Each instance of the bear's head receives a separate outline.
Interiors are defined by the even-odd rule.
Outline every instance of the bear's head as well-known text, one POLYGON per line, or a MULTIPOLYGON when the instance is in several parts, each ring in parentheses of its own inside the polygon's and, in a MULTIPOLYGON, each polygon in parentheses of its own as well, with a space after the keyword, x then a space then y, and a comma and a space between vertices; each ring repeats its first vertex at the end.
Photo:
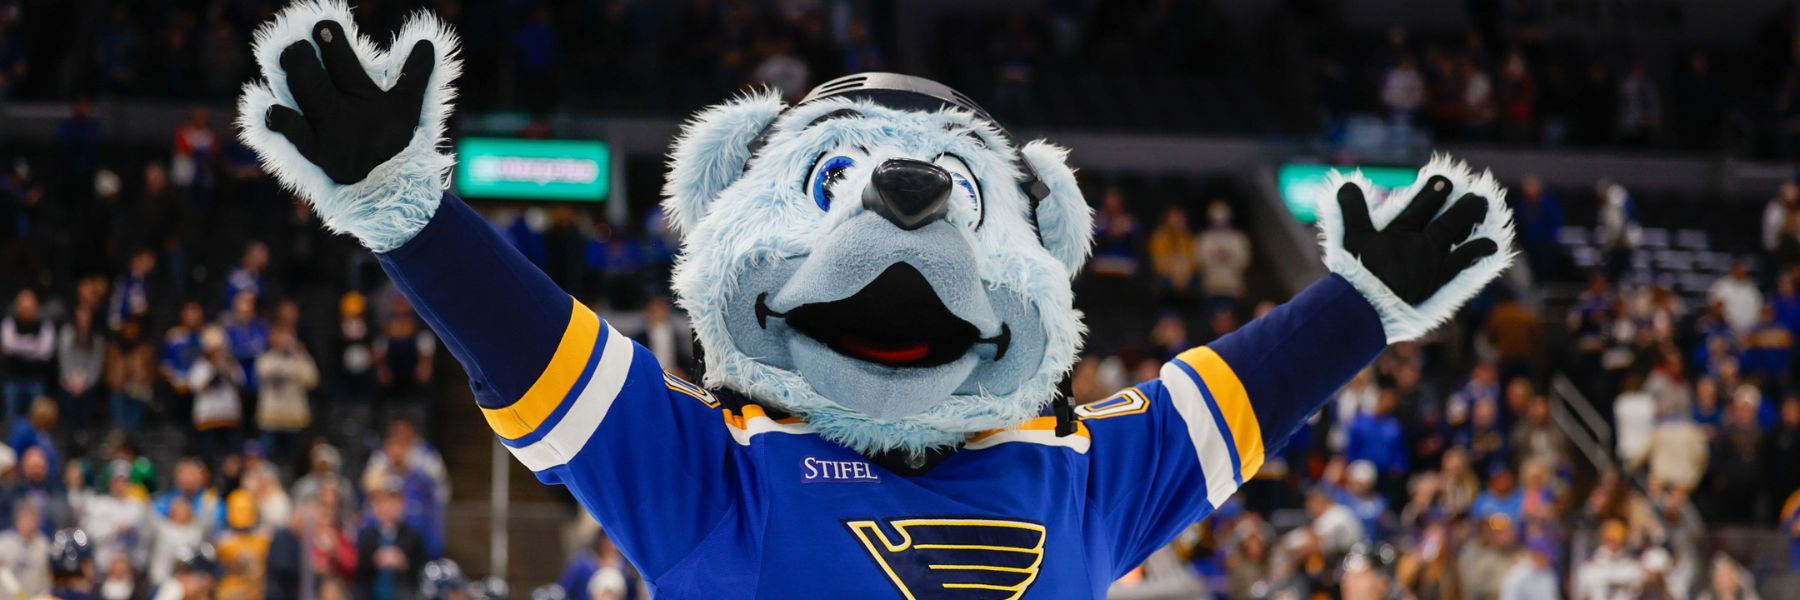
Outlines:
POLYGON ((960 443, 974 433, 1015 425, 1040 415, 1075 359, 1085 331, 1072 302, 1071 279, 1090 252, 1092 216, 1060 148, 1038 140, 1021 146, 977 105, 946 86, 917 77, 867 72, 826 83, 790 108, 772 93, 755 94, 704 110, 688 123, 674 145, 663 205, 683 237, 683 253, 674 270, 674 288, 706 354, 705 383, 799 415, 821 436, 866 454, 899 451, 915 454, 960 443))

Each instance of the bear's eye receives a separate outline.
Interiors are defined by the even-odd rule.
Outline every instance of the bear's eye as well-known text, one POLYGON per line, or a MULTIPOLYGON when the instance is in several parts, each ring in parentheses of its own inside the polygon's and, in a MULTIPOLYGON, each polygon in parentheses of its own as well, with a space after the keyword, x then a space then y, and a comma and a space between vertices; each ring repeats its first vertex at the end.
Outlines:
POLYGON ((841 155, 835 155, 827 157, 822 157, 815 166, 809 179, 811 195, 818 207, 823 211, 829 211, 832 199, 831 187, 842 179, 846 170, 855 165, 855 159, 849 156, 841 155))
POLYGON ((940 155, 933 163, 947 171, 957 188, 956 193, 966 198, 974 210, 976 223, 980 223, 984 206, 983 206, 980 183, 966 163, 958 156, 951 154, 940 155))

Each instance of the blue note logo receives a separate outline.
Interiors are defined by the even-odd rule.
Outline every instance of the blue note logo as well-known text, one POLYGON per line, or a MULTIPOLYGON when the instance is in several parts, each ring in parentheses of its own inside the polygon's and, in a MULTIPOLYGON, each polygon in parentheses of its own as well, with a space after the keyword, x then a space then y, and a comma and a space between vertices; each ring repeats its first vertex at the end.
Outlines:
POLYGON ((844 524, 906 600, 985 598, 1014 600, 1024 595, 1036 580, 1044 559, 1047 529, 1036 522, 987 517, 924 517, 893 519, 847 520, 844 524))
POLYGON ((880 483, 879 477, 870 463, 862 460, 833 460, 807 456, 801 461, 802 483, 880 483))

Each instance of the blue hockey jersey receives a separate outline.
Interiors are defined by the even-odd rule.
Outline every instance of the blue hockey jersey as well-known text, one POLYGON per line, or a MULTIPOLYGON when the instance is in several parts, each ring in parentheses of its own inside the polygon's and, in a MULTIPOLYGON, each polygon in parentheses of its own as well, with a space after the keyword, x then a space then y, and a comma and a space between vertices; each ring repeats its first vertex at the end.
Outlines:
POLYGON ((485 416, 515 457, 546 483, 568 485, 662 598, 1037 598, 1102 597, 1108 585, 1227 499, 1335 389, 1376 356, 1386 344, 1378 316, 1359 293, 1335 275, 1315 284, 1289 303, 1212 344, 1183 353, 1163 366, 1161 376, 1079 409, 1076 433, 1058 437, 1052 417, 970 437, 964 447, 921 476, 901 476, 814 434, 805 422, 668 375, 650 353, 561 291, 460 200, 448 195, 430 224, 409 243, 380 257, 384 267, 466 368, 485 416))

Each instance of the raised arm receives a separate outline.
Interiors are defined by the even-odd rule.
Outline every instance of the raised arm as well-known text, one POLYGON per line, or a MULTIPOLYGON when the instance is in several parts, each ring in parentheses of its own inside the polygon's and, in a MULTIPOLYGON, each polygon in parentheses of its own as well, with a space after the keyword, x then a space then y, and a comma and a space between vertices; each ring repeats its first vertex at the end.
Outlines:
POLYGON ((377 253, 381 266, 468 372, 478 401, 495 431, 508 440, 522 437, 544 421, 572 388, 599 347, 602 323, 505 242, 488 222, 444 188, 454 157, 439 151, 453 93, 450 83, 460 70, 455 36, 424 12, 403 27, 389 53, 378 50, 359 34, 343 5, 302 3, 290 8, 259 32, 255 51, 268 82, 247 87, 239 115, 246 142, 257 150, 266 168, 309 201, 329 229, 350 234, 377 253))
POLYGON ((1389 344, 1417 338, 1443 321, 1505 268, 1511 258, 1511 222, 1501 191, 1486 174, 1478 178, 1446 159, 1433 161, 1421 170, 1418 185, 1394 192, 1390 201, 1369 209, 1370 185, 1355 174, 1332 181, 1333 196, 1320 203, 1322 243, 1330 274, 1273 311, 1209 345, 1185 351, 1164 365, 1159 377, 1077 410, 1093 433, 1094 476, 1090 493, 1118 536, 1112 541, 1116 568, 1129 569, 1192 522, 1211 513, 1260 470, 1267 456, 1277 453, 1296 429, 1389 344))
POLYGON ((1450 318, 1458 308, 1500 274, 1512 261, 1512 219, 1502 190, 1487 172, 1476 177, 1466 166, 1437 157, 1420 170, 1416 184, 1393 192, 1387 201, 1371 208, 1372 185, 1358 173, 1335 177, 1327 184, 1336 194, 1318 204, 1325 265, 1333 273, 1270 313, 1206 347, 1185 352, 1162 373, 1165 380, 1177 372, 1203 384, 1210 379, 1228 376, 1241 384, 1268 446, 1262 451, 1273 452, 1340 388, 1390 344, 1416 339, 1450 318))
POLYGON ((500 236, 496 229, 460 199, 445 192, 453 157, 440 150, 458 66, 456 37, 428 13, 419 13, 403 27, 387 51, 358 35, 346 5, 335 1, 295 3, 258 32, 255 52, 267 81, 248 85, 239 107, 243 138, 276 177, 310 202, 327 228, 352 235, 376 253, 384 270, 469 374, 480 411, 513 455, 544 482, 566 484, 643 570, 654 574, 674 563, 717 523, 724 509, 727 434, 709 396, 667 378, 653 355, 618 332, 556 285, 500 236))

